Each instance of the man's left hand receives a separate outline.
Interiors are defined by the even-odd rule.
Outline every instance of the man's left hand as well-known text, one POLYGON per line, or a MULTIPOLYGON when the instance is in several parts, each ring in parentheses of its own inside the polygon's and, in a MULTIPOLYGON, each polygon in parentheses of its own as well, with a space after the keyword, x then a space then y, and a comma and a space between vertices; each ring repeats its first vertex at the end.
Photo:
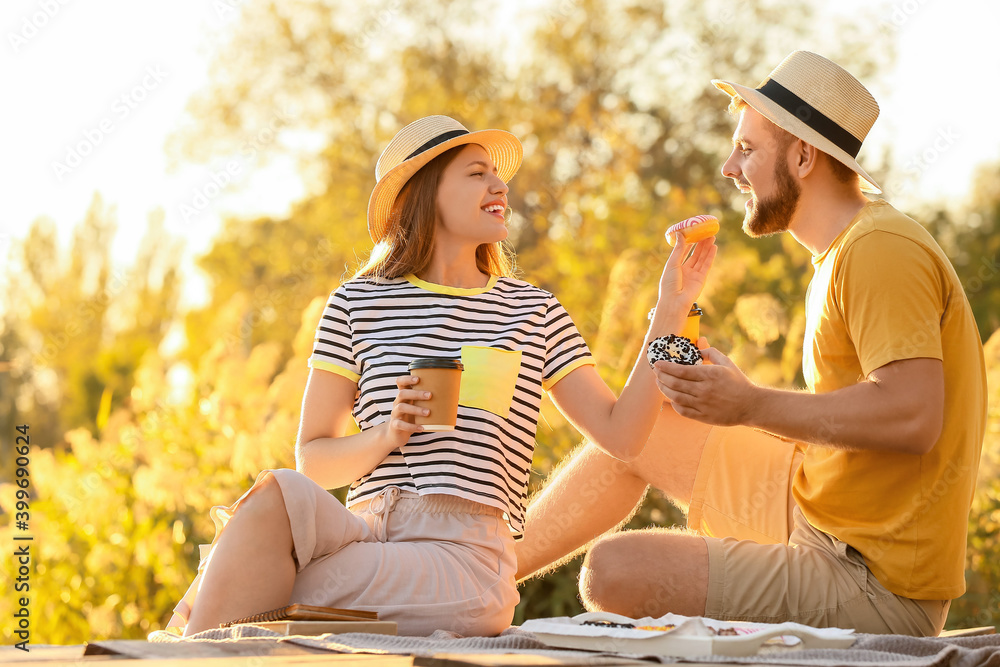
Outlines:
POLYGON ((669 399, 674 410, 682 416, 709 424, 727 426, 747 424, 757 388, 729 358, 714 348, 701 349, 705 365, 687 366, 665 361, 655 362, 655 374, 658 387, 662 394, 669 399))

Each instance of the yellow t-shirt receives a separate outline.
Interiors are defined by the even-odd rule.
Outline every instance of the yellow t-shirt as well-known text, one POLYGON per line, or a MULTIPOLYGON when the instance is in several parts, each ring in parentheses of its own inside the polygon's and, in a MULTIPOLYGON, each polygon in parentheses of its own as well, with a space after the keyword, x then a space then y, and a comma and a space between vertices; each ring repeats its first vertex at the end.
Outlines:
MULTIPOLYGON (((965 591, 964 571, 968 521, 984 433, 987 405, 986 378, 982 344, 967 298, 952 265, 929 232, 882 200, 868 203, 825 253, 813 258, 815 272, 807 294, 807 324, 803 350, 804 378, 813 393, 829 392, 863 381, 869 373, 891 362, 914 358, 935 358, 943 361, 945 388, 944 422, 941 437, 926 455, 853 451, 810 445, 793 482, 793 495, 809 523, 859 550, 877 579, 893 593, 915 599, 954 599, 965 591)), ((829 423, 830 436, 836 437, 836 422, 829 423)))

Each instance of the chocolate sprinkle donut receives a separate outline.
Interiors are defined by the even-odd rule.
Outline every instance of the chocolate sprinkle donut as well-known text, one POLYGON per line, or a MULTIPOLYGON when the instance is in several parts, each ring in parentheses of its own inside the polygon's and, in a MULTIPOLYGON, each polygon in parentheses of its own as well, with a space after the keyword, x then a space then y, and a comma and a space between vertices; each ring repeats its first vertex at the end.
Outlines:
POLYGON ((665 337, 660 337, 651 341, 647 349, 647 359, 651 367, 657 361, 663 360, 684 365, 702 365, 702 356, 699 350, 688 338, 671 334, 665 337))

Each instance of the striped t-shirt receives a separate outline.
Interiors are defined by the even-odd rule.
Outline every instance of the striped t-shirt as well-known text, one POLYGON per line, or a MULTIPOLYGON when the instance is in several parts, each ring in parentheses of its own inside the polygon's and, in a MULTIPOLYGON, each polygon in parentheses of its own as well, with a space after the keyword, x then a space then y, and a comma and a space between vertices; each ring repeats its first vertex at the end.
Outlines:
POLYGON ((542 392, 576 368, 594 363, 588 348, 566 311, 552 294, 517 279, 491 277, 486 287, 467 289, 435 285, 411 276, 389 280, 353 279, 332 292, 317 330, 310 367, 339 374, 359 384, 352 414, 362 431, 387 421, 397 394, 396 378, 408 374, 408 362, 417 357, 460 357, 464 365, 456 431, 414 433, 404 446, 390 453, 377 467, 352 485, 347 500, 348 506, 372 497, 390 484, 422 494, 451 494, 505 510, 514 534, 522 533, 527 489, 542 392))

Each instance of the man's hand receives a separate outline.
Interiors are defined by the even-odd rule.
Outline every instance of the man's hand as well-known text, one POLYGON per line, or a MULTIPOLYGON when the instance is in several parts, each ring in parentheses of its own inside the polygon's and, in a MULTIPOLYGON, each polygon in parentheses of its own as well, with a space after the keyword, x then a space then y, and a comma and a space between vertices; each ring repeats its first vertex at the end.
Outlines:
POLYGON ((685 366, 668 362, 657 362, 654 373, 658 388, 679 415, 704 423, 723 426, 745 425, 802 442, 838 448, 923 455, 933 448, 943 428, 944 396, 943 363, 937 358, 916 358, 891 362, 869 373, 866 379, 850 386, 819 394, 762 387, 753 384, 731 360, 714 348, 701 351, 706 363, 699 366, 685 366))
POLYGON ((665 397, 669 399, 674 410, 682 416, 713 425, 731 426, 747 423, 757 388, 729 358, 714 348, 701 349, 703 357, 707 363, 699 366, 686 366, 661 360, 654 365, 658 388, 665 397))

